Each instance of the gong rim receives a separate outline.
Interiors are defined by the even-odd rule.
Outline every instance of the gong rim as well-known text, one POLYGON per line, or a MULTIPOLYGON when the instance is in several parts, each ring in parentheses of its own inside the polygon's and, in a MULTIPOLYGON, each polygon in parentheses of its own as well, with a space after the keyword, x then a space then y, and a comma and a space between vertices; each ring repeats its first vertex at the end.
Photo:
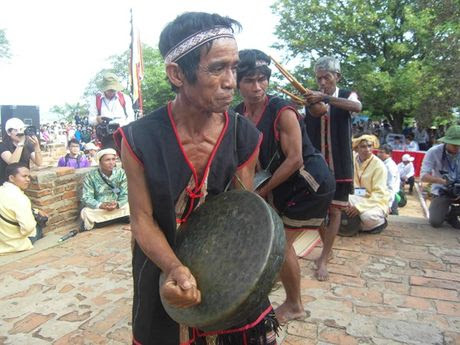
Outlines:
MULTIPOLYGON (((166 311, 176 322, 200 329, 204 331, 212 331, 230 328, 242 320, 268 296, 278 272, 284 259, 284 229, 281 221, 275 211, 261 198, 256 194, 246 191, 231 191, 217 195, 194 211, 185 224, 181 225, 177 238, 176 254, 183 264, 189 268, 196 279, 202 295, 202 302, 197 306, 183 309, 170 306, 162 299, 166 311), (200 228, 200 224, 209 218, 217 202, 221 208, 232 207, 228 212, 235 217, 247 217, 248 225, 241 219, 241 227, 248 226, 247 230, 242 228, 233 231, 238 231, 238 235, 257 230, 260 237, 264 237, 264 247, 251 248, 251 244, 242 242, 225 244, 220 243, 216 237, 219 231, 227 231, 231 224, 221 224, 222 228, 217 230, 200 228), (231 267, 233 271, 227 274, 222 282, 213 281, 213 275, 218 264, 213 262, 205 262, 205 252, 212 257, 218 255, 219 250, 225 254, 224 266, 231 267), (247 257, 255 260, 264 259, 257 262, 251 262, 251 274, 235 271, 234 265, 244 267, 249 265, 242 256, 243 254, 247 257), (257 214, 257 222, 268 227, 263 229, 255 229, 251 215, 248 211, 248 205, 252 206, 251 210, 257 214), (253 249, 254 253, 235 253, 241 243, 243 252, 253 249), (191 233, 196 241, 208 241, 199 246, 193 244, 191 233), (224 305, 219 296, 232 301, 224 305), (236 287, 233 283, 238 280, 240 284, 236 287), (238 205, 234 205, 235 199, 240 201, 238 205)), ((164 278, 162 274, 160 286, 164 278)))

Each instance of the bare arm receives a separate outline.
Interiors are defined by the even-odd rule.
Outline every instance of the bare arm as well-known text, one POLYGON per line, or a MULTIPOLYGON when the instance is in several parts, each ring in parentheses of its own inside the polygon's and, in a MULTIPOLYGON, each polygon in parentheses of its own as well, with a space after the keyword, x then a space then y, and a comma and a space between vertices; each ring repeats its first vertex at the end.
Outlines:
POLYGON ((152 202, 148 193, 148 186, 145 177, 143 168, 131 155, 125 141, 122 141, 121 156, 122 162, 127 176, 128 186, 128 195, 130 210, 131 227, 134 238, 143 251, 166 275, 166 279, 165 284, 161 287, 160 292, 166 299, 169 303, 178 307, 189 307, 199 303, 201 299, 200 293, 196 286, 196 281, 188 269, 179 260, 173 251, 158 224, 153 218, 153 207, 152 202))
POLYGON ((40 166, 43 162, 39 139, 35 136, 31 136, 33 137, 29 137, 30 142, 34 145, 34 152, 31 153, 31 158, 34 163, 38 166, 40 166))
POLYGON ((440 177, 432 176, 432 175, 428 173, 424 173, 426 174, 423 174, 421 180, 422 182, 438 184, 446 185, 447 183, 448 182, 444 179, 440 177))
POLYGON ((253 182, 256 165, 258 160, 259 152, 259 148, 257 148, 256 152, 252 155, 251 160, 245 164, 245 166, 238 170, 237 170, 236 174, 239 179, 243 185, 243 186, 239 183, 236 180, 234 183, 236 188, 241 189, 245 188, 247 190, 252 191, 253 189, 253 182))
POLYGON ((343 98, 336 97, 330 96, 322 92, 318 91, 311 91, 313 92, 305 97, 309 103, 314 103, 322 101, 325 101, 334 106, 341 109, 356 113, 360 112, 362 109, 361 103, 356 101, 343 98))
POLYGON ((5 151, 1 153, 1 158, 8 164, 16 163, 19 162, 23 150, 23 146, 17 146, 14 152, 12 153, 9 151, 5 151))
POLYGON ((281 148, 286 158, 274 173, 273 175, 266 185, 261 188, 258 193, 263 197, 265 197, 272 190, 284 182, 297 170, 303 165, 302 148, 302 139, 300 127, 298 120, 297 115, 294 111, 287 109, 280 114, 279 124, 278 126, 280 137, 281 148))

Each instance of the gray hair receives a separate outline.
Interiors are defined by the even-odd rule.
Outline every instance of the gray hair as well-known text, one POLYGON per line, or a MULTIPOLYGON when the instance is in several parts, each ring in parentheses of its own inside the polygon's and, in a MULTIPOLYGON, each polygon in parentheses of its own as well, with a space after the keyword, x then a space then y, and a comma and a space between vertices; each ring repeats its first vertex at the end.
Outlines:
POLYGON ((325 56, 318 59, 315 64, 315 71, 318 70, 323 70, 331 72, 340 73, 341 73, 340 65, 339 61, 335 58, 331 56, 325 56))

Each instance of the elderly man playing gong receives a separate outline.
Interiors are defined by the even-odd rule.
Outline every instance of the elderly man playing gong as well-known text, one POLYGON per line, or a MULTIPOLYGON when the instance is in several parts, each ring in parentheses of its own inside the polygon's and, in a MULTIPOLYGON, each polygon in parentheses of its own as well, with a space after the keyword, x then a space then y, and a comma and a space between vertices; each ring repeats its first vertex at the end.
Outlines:
POLYGON ((319 59, 315 64, 315 75, 320 91, 314 91, 305 96, 309 104, 323 102, 328 105, 327 114, 320 117, 314 116, 307 107, 305 120, 308 134, 313 144, 324 156, 330 168, 333 172, 336 182, 336 189, 329 213, 329 225, 320 231, 323 247, 320 257, 315 260, 317 268, 317 280, 328 280, 327 263, 332 254, 332 247, 340 225, 341 211, 348 206, 349 195, 353 193, 353 163, 351 143, 352 114, 361 111, 362 106, 355 92, 337 87, 337 83, 341 80, 341 74, 340 63, 333 57, 326 56, 319 59))
POLYGON ((351 236, 360 231, 375 234, 379 233, 387 227, 387 218, 389 210, 390 193, 387 187, 387 170, 383 162, 376 156, 372 153, 372 149, 377 149, 379 146, 378 138, 373 135, 363 135, 353 140, 354 158, 354 194, 350 196, 350 204, 344 211, 348 219, 355 218, 361 220, 358 222, 351 222, 349 223, 359 225, 346 228, 340 228, 339 234, 346 236, 351 236))
MULTIPOLYGON (((194 276, 174 253, 177 224, 187 224, 197 207, 209 197, 222 193, 232 180, 239 180, 239 184, 251 189, 261 136, 255 127, 245 118, 227 110, 231 103, 236 85, 236 70, 239 59, 237 45, 232 32, 241 25, 233 19, 213 14, 196 12, 181 14, 162 31, 159 42, 159 48, 165 62, 167 76, 176 94, 175 99, 152 113, 120 129, 116 134, 116 140, 120 146, 123 165, 127 173, 132 232, 135 239, 133 257, 134 294, 132 327, 134 344, 179 345, 179 333, 182 341, 188 344, 207 344, 208 335, 192 327, 185 333, 185 342, 183 329, 166 314, 160 296, 168 305, 179 308, 187 308, 201 304, 201 293, 194 276), (160 287, 159 276, 162 271, 165 278, 160 287)), ((264 302, 247 315, 241 315, 241 323, 230 329, 218 331, 211 336, 216 344, 276 344, 276 317, 266 297, 264 302)))

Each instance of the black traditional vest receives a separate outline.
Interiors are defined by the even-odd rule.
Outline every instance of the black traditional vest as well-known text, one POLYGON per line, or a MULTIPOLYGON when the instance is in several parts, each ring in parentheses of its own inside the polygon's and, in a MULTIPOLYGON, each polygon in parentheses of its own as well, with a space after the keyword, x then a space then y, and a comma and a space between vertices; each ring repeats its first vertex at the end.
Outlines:
MULTIPOLYGON (((290 201, 298 194, 302 194, 306 191, 313 193, 317 192, 319 187, 330 177, 330 172, 324 159, 311 143, 305 128, 305 124, 298 115, 302 136, 302 152, 304 164, 304 168, 295 172, 285 181, 273 190, 274 203, 278 211, 282 212, 290 201)), ((277 153, 276 157, 270 165, 269 169, 272 174, 278 168, 285 159, 280 143, 279 132, 276 128, 282 111, 288 108, 298 114, 296 109, 287 101, 281 98, 268 95, 266 107, 259 121, 256 125, 259 130, 263 133, 263 140, 260 148, 259 159, 262 168, 266 169, 273 156, 277 153)), ((243 114, 245 111, 243 102, 234 109, 238 112, 243 114)))
MULTIPOLYGON (((307 108, 305 120, 307 132, 315 148, 322 152, 329 150, 329 147, 323 147, 329 144, 332 154, 332 159, 333 163, 330 167, 333 171, 336 181, 343 183, 353 183, 353 159, 351 145, 352 136, 351 129, 351 116, 350 112, 330 105, 330 114, 328 120, 328 133, 325 133, 324 123, 327 119, 323 117, 319 118, 312 117, 307 108)), ((351 91, 339 89, 339 98, 343 98, 347 99, 351 93, 351 91)))
MULTIPOLYGON (((175 206, 180 196, 187 187, 192 176, 196 176, 186 157, 178 137, 175 125, 172 118, 171 103, 167 107, 163 107, 146 116, 119 129, 114 135, 117 145, 121 148, 121 140, 125 139, 135 159, 143 166, 153 207, 153 217, 165 235, 171 247, 175 248, 176 222, 175 206)), ((142 344, 152 344, 177 345, 179 341, 179 327, 165 312, 159 296, 159 280, 160 270, 144 253, 136 242, 133 253, 134 300, 133 305, 133 337, 142 344)), ((210 159, 207 184, 208 197, 223 192, 238 168, 248 160, 258 147, 260 140, 260 134, 251 122, 231 111, 225 114, 226 123, 210 159), (235 128, 237 118, 237 130, 235 128)), ((192 212, 200 196, 198 190, 188 190, 189 198, 187 208, 192 212)), ((202 181, 196 181, 197 185, 202 181)))

